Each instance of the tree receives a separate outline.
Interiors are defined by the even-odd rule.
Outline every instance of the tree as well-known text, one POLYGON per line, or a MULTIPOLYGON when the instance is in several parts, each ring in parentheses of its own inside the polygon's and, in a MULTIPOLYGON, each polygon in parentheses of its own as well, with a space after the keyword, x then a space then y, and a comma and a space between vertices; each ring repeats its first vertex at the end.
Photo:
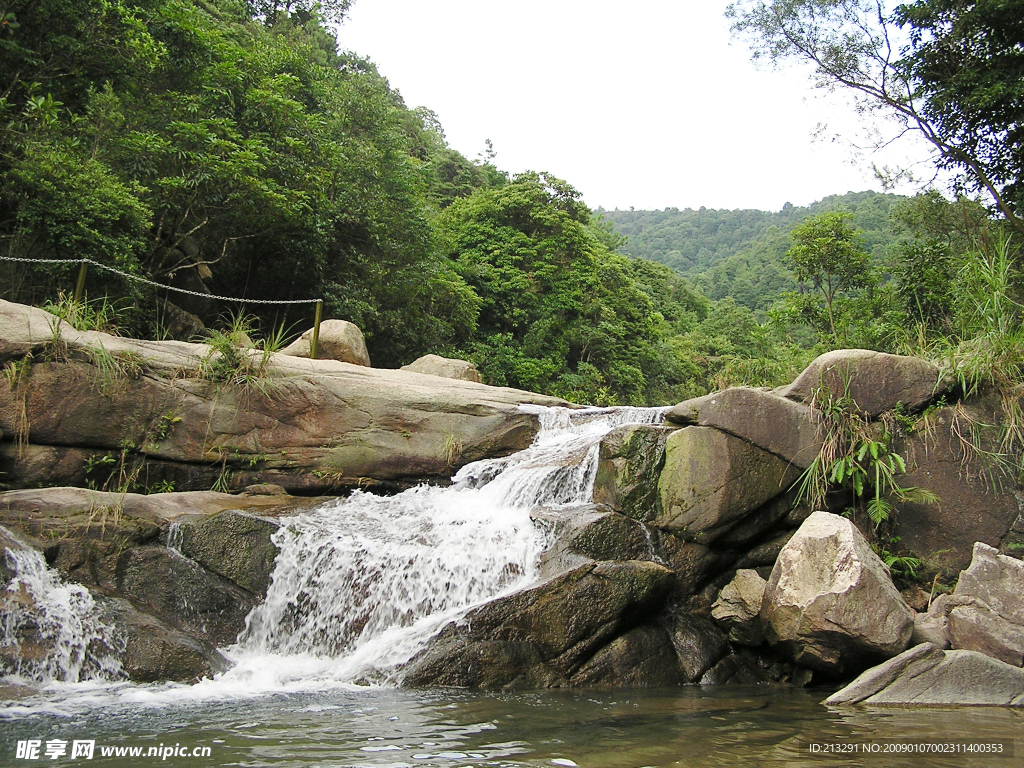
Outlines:
POLYGON ((897 7, 893 16, 898 24, 910 30, 913 53, 903 61, 923 103, 923 111, 956 151, 945 157, 948 165, 969 168, 974 161, 985 171, 987 183, 997 188, 1007 204, 1019 215, 1024 205, 1024 189, 1021 185, 1024 168, 1024 9, 1019 2, 996 2, 981 0, 921 0, 897 7))
POLYGON ((917 132, 934 147, 937 165, 960 173, 960 185, 986 192, 1013 227, 1024 234, 1024 221, 1019 216, 1021 175, 1024 171, 1024 154, 1008 136, 1019 136, 1022 51, 1019 3, 985 3, 974 0, 920 0, 890 13, 881 0, 739 0, 728 7, 733 33, 749 40, 755 60, 765 59, 776 65, 793 60, 812 64, 819 87, 849 89, 863 112, 884 116, 896 123, 896 136, 879 139, 879 147, 908 132, 917 132), (901 27, 909 27, 909 44, 900 46, 901 27), (970 55, 961 60, 956 57, 970 48, 970 55), (1001 7, 990 14, 982 6, 1001 7))
POLYGON ((252 14, 269 26, 273 26, 283 19, 293 19, 303 26, 316 16, 325 21, 337 24, 342 22, 353 0, 247 0, 247 6, 252 14))
POLYGON ((600 404, 619 402, 641 403, 667 399, 684 371, 667 359, 668 353, 660 344, 665 321, 644 289, 637 284, 630 259, 608 250, 609 232, 593 228, 590 211, 572 186, 552 175, 526 172, 502 187, 481 190, 451 203, 439 217, 439 243, 465 281, 480 299, 480 311, 469 351, 488 381, 600 404))
POLYGON ((824 298, 829 326, 833 338, 838 342, 834 307, 837 296, 842 292, 869 284, 871 275, 869 269, 870 255, 859 247, 856 233, 850 223, 852 216, 847 213, 830 212, 811 218, 795 228, 792 235, 795 244, 787 251, 787 257, 792 264, 795 277, 799 281, 811 281, 824 298))
POLYGON ((924 328, 929 331, 948 332, 951 323, 956 272, 964 257, 976 244, 994 241, 998 236, 992 229, 993 222, 982 204, 963 198, 951 203, 936 191, 930 191, 900 202, 892 210, 892 227, 901 237, 893 249, 891 267, 895 294, 904 317, 901 330, 924 328))

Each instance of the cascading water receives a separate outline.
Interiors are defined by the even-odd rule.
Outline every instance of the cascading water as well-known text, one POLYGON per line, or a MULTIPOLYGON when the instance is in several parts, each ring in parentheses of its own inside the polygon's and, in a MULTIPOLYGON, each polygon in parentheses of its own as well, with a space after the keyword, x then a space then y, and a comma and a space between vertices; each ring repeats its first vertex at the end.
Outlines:
MULTIPOLYGON (((138 688, 121 683, 109 687, 110 693, 158 706, 186 697, 198 700, 242 697, 275 691, 301 691, 368 683, 400 685, 402 668, 446 624, 474 606, 531 585, 539 579, 539 562, 551 536, 542 511, 587 503, 591 499, 601 437, 618 425, 660 422, 665 409, 571 409, 522 406, 539 418, 540 429, 532 447, 511 456, 466 465, 446 488, 421 486, 388 498, 360 492, 288 519, 273 537, 280 551, 265 601, 250 613, 237 643, 223 652, 234 664, 228 671, 190 687, 138 688)), ((106 652, 114 641, 87 589, 63 581, 34 550, 11 548, 6 560, 15 577, 0 598, 7 618, 0 628, 0 674, 14 674, 25 682, 115 681, 121 676, 118 663, 106 652), (20 643, 45 637, 48 654, 31 662, 16 662, 20 643)), ((171 527, 167 546, 175 549, 176 531, 171 527)))
POLYGON ((283 684, 312 676, 322 681, 400 683, 401 669, 446 622, 473 606, 536 582, 539 558, 548 543, 546 531, 530 518, 537 509, 588 502, 592 493, 601 437, 617 425, 660 422, 664 409, 619 408, 582 410, 526 407, 538 415, 541 429, 531 448, 505 458, 464 466, 448 488, 422 486, 388 498, 359 493, 291 519, 273 538, 280 551, 266 601, 251 613, 238 644, 228 651, 237 666, 226 675, 241 681, 283 684))
MULTIPOLYGON (((121 665, 111 650, 117 642, 86 587, 65 582, 56 571, 49 568, 40 553, 26 546, 9 546, 3 555, 11 578, 0 596, 0 676, 24 683, 73 682, 89 679, 115 679, 121 676, 121 665)), ((1 536, 13 545, 18 542, 11 532, 0 527, 1 536)))

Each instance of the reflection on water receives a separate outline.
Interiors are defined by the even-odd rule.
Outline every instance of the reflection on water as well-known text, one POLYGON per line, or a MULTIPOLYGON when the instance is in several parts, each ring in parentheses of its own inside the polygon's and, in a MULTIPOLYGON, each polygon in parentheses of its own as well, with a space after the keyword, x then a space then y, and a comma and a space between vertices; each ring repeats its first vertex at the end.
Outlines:
MULTIPOLYGON (((497 766, 502 767, 577 765, 583 768, 628 768, 682 766, 894 766, 920 768, 936 766, 1021 765, 1024 761, 1024 713, 1002 708, 929 709, 827 708, 819 703, 828 693, 777 687, 720 687, 649 691, 553 691, 485 694, 454 690, 416 691, 393 689, 336 690, 319 694, 276 694, 254 699, 218 702, 178 702, 154 708, 140 708, 137 703, 108 703, 106 709, 63 707, 64 714, 44 714, 13 703, 0 711, 0 765, 31 764, 14 758, 18 739, 95 739, 97 744, 146 747, 160 745, 211 746, 210 759, 172 758, 165 764, 182 765, 313 767, 497 766), (853 757, 809 754, 808 742, 852 743, 883 739, 929 740, 939 738, 1015 740, 1016 757, 853 757)), ((103 757, 98 753, 88 765, 125 767, 157 764, 158 758, 103 757)), ((86 764, 66 757, 47 764, 86 764)))

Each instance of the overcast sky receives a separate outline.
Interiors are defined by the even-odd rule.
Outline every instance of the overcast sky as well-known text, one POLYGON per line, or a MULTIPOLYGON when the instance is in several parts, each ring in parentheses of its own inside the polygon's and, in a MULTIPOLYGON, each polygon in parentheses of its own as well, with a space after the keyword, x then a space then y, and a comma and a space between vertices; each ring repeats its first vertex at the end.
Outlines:
MULTIPOLYGON (((758 71, 742 42, 731 42, 723 0, 516 0, 357 0, 339 34, 340 46, 371 58, 410 107, 426 106, 438 114, 450 145, 475 159, 491 138, 497 153, 495 163, 505 171, 546 170, 576 186, 590 207, 651 209, 692 207, 780 209, 786 201, 804 206, 827 195, 880 188, 871 171, 872 156, 852 163, 854 151, 848 142, 812 138, 817 125, 826 121, 828 134, 851 135, 858 122, 843 100, 812 88, 807 70, 758 71)), ((882 162, 894 162, 921 149, 902 143, 882 162)))

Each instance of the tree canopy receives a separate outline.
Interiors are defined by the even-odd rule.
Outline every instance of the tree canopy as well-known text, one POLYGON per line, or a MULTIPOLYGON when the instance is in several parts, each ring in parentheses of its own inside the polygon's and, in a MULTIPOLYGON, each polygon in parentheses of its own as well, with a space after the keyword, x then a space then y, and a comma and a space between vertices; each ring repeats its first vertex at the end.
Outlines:
POLYGON ((728 7, 728 14, 733 20, 733 32, 748 41, 754 57, 777 65, 793 60, 811 64, 820 87, 843 88, 856 97, 865 112, 893 122, 896 135, 912 131, 924 137, 935 150, 938 164, 957 173, 960 188, 985 192, 1012 227, 1024 234, 1024 222, 1019 217, 1020 180, 1024 167, 1018 141, 1007 140, 1019 135, 1023 29, 1019 5, 978 0, 923 0, 889 9, 881 0, 739 0, 728 7))

